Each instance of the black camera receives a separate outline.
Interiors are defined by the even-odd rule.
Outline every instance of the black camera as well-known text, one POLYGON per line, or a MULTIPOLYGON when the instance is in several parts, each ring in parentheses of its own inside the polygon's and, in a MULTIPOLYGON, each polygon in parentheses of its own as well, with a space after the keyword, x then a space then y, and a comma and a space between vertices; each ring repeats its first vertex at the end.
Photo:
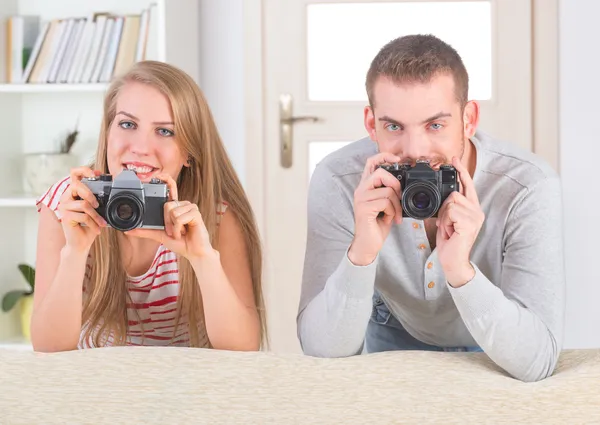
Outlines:
POLYGON ((415 165, 403 164, 382 165, 378 167, 384 169, 396 177, 401 182, 402 194, 401 204, 403 211, 403 217, 407 217, 422 220, 432 217, 437 217, 439 209, 447 197, 454 191, 459 191, 459 183, 457 179, 457 171, 453 166, 445 164, 440 166, 439 170, 433 169, 427 161, 417 161, 415 165))
POLYGON ((110 173, 90 178, 83 178, 82 182, 92 191, 100 205, 96 210, 100 216, 104 218, 109 226, 121 231, 127 231, 137 228, 164 229, 164 205, 168 200, 169 191, 167 184, 156 178, 152 178, 149 183, 142 183, 135 172, 131 170, 124 170, 113 179, 110 173))

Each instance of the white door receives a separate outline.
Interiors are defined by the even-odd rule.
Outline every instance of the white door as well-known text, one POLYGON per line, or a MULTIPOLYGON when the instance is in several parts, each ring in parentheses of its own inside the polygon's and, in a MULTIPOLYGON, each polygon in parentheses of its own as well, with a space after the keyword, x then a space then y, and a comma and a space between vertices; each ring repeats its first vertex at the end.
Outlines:
POLYGON ((481 101, 481 128, 497 136, 514 142, 528 149, 532 147, 531 69, 531 5, 529 0, 443 1, 371 1, 264 0, 265 134, 266 151, 265 204, 266 277, 265 292, 272 349, 281 352, 299 352, 295 320, 298 306, 306 236, 306 202, 309 180, 316 163, 329 152, 367 135, 363 125, 363 109, 367 102, 364 84, 366 73, 372 59, 380 48, 391 39, 410 33, 432 33, 453 45, 462 57, 470 74, 470 98, 481 101), (289 125, 279 121, 290 114, 295 117, 307 117, 289 125), (293 136, 289 152, 282 146, 287 134, 293 136))

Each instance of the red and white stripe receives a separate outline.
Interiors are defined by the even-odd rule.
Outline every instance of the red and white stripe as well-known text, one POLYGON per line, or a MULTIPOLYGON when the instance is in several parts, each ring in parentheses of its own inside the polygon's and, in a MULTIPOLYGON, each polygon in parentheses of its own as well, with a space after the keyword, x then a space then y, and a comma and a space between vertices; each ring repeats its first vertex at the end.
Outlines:
POLYGON ((36 202, 36 206, 38 213, 41 208, 40 204, 44 204, 55 213, 60 221, 61 217, 60 211, 58 209, 60 203, 60 199, 63 194, 70 185, 70 177, 65 177, 56 183, 47 190, 36 202))

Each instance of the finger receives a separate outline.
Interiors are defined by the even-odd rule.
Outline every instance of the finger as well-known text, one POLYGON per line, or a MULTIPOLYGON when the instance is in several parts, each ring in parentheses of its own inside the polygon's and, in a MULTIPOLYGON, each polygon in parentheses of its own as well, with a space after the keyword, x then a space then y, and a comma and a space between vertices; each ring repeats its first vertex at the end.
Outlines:
POLYGON ((445 208, 444 215, 441 220, 442 227, 451 235, 455 232, 461 234, 462 230, 465 229, 465 226, 469 226, 476 221, 474 214, 472 209, 466 206, 455 203, 451 203, 445 208))
POLYGON ((365 180, 365 186, 367 190, 377 188, 384 186, 393 188, 396 192, 399 197, 401 197, 401 184, 399 180, 386 170, 382 169, 378 169, 365 180))
POLYGON ((452 192, 446 199, 442 205, 440 209, 440 213, 437 215, 441 216, 443 211, 452 204, 465 208, 470 213, 468 214, 476 213, 479 209, 473 202, 469 200, 462 194, 458 192, 452 192))
POLYGON ((177 228, 181 231, 185 230, 183 226, 194 227, 202 226, 204 224, 201 218, 199 211, 195 209, 191 209, 184 213, 177 218, 176 223, 177 228))
POLYGON ((394 189, 389 187, 382 187, 369 190, 364 192, 360 199, 362 201, 370 201, 378 199, 382 199, 385 198, 390 199, 395 196, 397 198, 398 196, 394 189))
POLYGON ((70 171, 70 175, 71 181, 77 181, 84 177, 90 178, 93 177, 98 176, 103 173, 100 172, 102 171, 96 170, 92 170, 92 169, 88 167, 83 166, 81 167, 76 167, 71 169, 70 171))
POLYGON ((436 221, 436 224, 441 232, 445 240, 450 238, 454 231, 453 223, 449 220, 448 215, 448 211, 449 207, 454 204, 451 202, 447 202, 443 204, 438 213, 438 217, 436 221))
POLYGON ((459 158, 453 156, 453 165, 459 173, 460 185, 460 189, 461 191, 467 199, 479 204, 478 198, 475 187, 474 183, 466 167, 462 163, 459 158))
POLYGON ((446 217, 442 222, 440 227, 444 235, 445 239, 449 239, 453 234, 455 229, 454 228, 454 223, 446 216, 446 217))
POLYGON ((444 227, 438 225, 436 235, 436 239, 441 240, 448 240, 450 237, 446 231, 444 227))
POLYGON ((196 205, 188 203, 187 205, 180 206, 171 211, 171 217, 173 224, 173 236, 176 240, 180 238, 185 225, 189 225, 191 226, 195 225, 194 220, 198 220, 193 216, 200 216, 198 209, 196 205))
POLYGON ((395 212, 394 219, 398 225, 402 222, 402 209, 400 199, 394 189, 387 187, 383 187, 381 188, 374 189, 366 192, 364 201, 368 202, 373 200, 382 199, 387 199, 391 202, 395 212))
POLYGON ((365 179, 374 172, 379 165, 387 163, 394 163, 398 162, 402 159, 397 156, 390 153, 384 153, 380 153, 368 159, 364 168, 362 176, 362 179, 365 179))
POLYGON ((176 183, 173 178, 169 174, 165 173, 161 173, 163 174, 158 174, 157 177, 161 180, 166 183, 169 191, 169 200, 171 201, 180 199, 178 197, 178 192, 176 183))
POLYGON ((174 232, 173 228, 174 218, 173 212, 179 208, 184 207, 192 203, 188 201, 180 201, 174 200, 165 203, 164 207, 164 211, 165 229, 166 234, 172 237, 174 232))
POLYGON ((376 218, 380 213, 384 213, 382 219, 385 224, 389 224, 394 218, 396 214, 396 211, 394 206, 390 199, 385 198, 367 202, 366 206, 373 212, 376 218))
POLYGON ((394 218, 398 225, 402 222, 401 194, 401 186, 399 181, 395 177, 385 170, 381 169, 374 172, 365 183, 365 199, 368 200, 377 199, 377 197, 381 197, 385 194, 392 194, 395 196, 387 195, 385 196, 391 201, 397 213, 394 218), (379 196, 375 194, 381 194, 379 196))
POLYGON ((72 199, 77 199, 78 196, 82 198, 87 200, 93 205, 95 205, 95 198, 91 192, 85 184, 78 183, 84 178, 89 178, 98 176, 102 174, 100 170, 93 170, 88 167, 83 166, 81 167, 75 167, 70 170, 70 191, 72 199), (84 192, 89 192, 89 195, 84 195, 84 192))
POLYGON ((175 205, 175 208, 171 209, 172 213, 177 210, 179 209, 183 209, 187 211, 188 207, 191 206, 196 205, 194 204, 193 204, 189 201, 171 201, 172 204, 175 205))
POLYGON ((456 192, 453 192, 448 196, 444 202, 445 204, 450 203, 454 203, 468 207, 472 206, 472 202, 467 199, 462 193, 458 192, 454 191, 456 192))
POLYGON ((101 230, 97 223, 91 217, 85 213, 79 212, 69 211, 64 214, 62 218, 62 222, 73 227, 77 226, 82 225, 90 229, 89 230, 99 235, 101 230))
POLYGON ((466 199, 464 195, 459 192, 452 192, 445 200, 439 210, 437 215, 436 224, 438 226, 440 226, 443 218, 444 218, 447 209, 450 204, 456 204, 463 205, 471 209, 471 202, 466 199))
POLYGON ((394 209, 395 213, 394 217, 397 224, 401 224, 402 222, 403 216, 403 212, 401 204, 400 199, 394 196, 390 198, 390 200, 394 209))
POLYGON ((96 209, 99 205, 96 197, 89 188, 86 184, 78 181, 74 181, 76 182, 71 183, 70 189, 71 197, 74 200, 82 199, 86 201, 96 209))
POLYGON ((160 243, 165 243, 167 238, 166 234, 164 230, 156 229, 150 229, 136 228, 136 229, 125 231, 124 234, 130 236, 142 238, 149 239, 156 241, 160 243))
POLYGON ((464 229, 472 225, 476 220, 473 215, 472 210, 464 206, 457 204, 453 204, 451 208, 448 208, 448 221, 452 223, 454 231, 460 234, 464 229))
POLYGON ((63 211, 83 212, 90 216, 100 227, 104 227, 108 224, 106 222, 91 205, 87 201, 83 200, 69 202, 63 206, 63 211))
POLYGON ((165 231, 168 236, 173 236, 173 230, 172 211, 178 206, 178 201, 169 201, 164 204, 164 219, 165 231))

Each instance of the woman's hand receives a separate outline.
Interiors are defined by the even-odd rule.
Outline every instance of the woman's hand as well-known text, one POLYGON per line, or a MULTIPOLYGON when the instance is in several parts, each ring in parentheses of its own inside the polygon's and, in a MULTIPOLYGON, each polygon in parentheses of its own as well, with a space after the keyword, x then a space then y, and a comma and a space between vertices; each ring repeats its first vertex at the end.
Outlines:
POLYGON ((94 171, 87 167, 79 167, 71 170, 70 175, 70 185, 61 196, 58 208, 61 214, 61 222, 66 240, 66 247, 78 252, 87 252, 91 247, 95 239, 100 233, 102 228, 107 226, 106 222, 94 209, 98 207, 98 203, 94 195, 88 187, 80 181, 84 177, 93 177, 99 175, 101 171, 94 171))
POLYGON ((218 253, 213 249, 208 232, 203 221, 197 205, 188 201, 178 201, 178 194, 175 181, 168 175, 163 174, 156 177, 167 183, 169 190, 169 201, 164 204, 164 218, 165 230, 146 229, 140 228, 125 232, 126 235, 151 239, 160 242, 168 249, 186 258, 191 262, 210 256, 214 256, 218 253))

